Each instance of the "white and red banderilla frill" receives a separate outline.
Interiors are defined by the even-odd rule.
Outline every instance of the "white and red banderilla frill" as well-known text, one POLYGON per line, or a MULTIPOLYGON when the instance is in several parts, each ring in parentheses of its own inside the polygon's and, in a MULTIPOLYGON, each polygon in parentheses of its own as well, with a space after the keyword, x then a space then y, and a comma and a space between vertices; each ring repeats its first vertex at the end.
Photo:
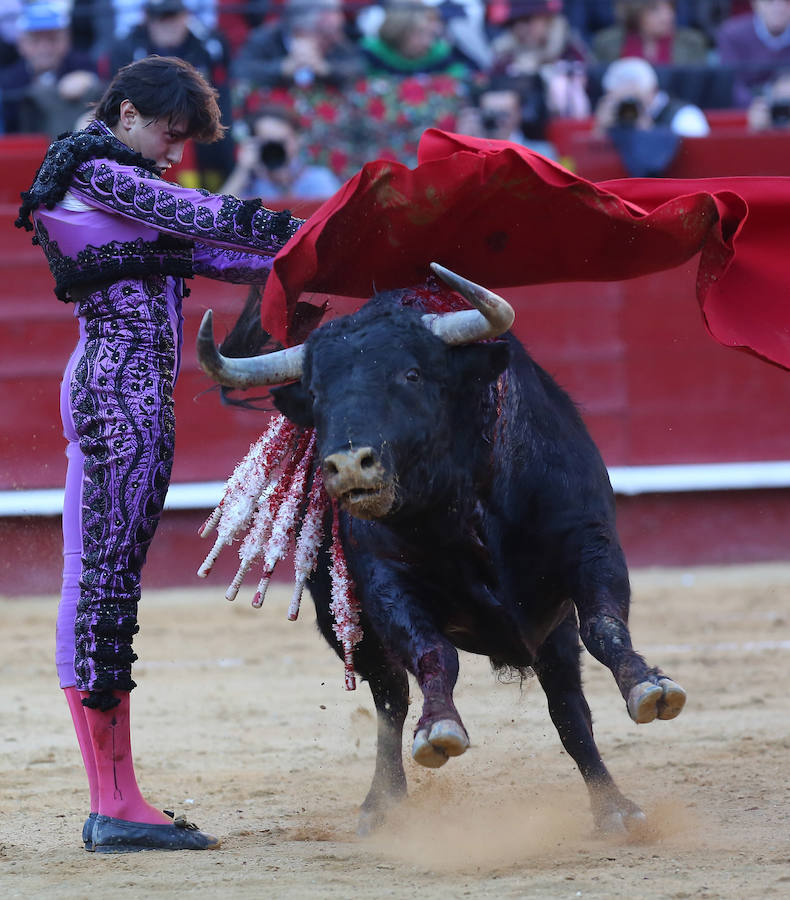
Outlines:
MULTIPOLYGON (((261 575, 252 603, 255 608, 261 607, 276 565, 294 547, 295 588, 287 615, 290 620, 297 620, 303 588, 317 565, 318 552, 324 537, 324 527, 330 502, 324 489, 321 471, 315 460, 315 431, 299 428, 281 415, 273 417, 266 432, 252 445, 229 479, 221 501, 200 529, 200 536, 205 537, 215 529, 218 537, 198 571, 200 578, 208 575, 223 548, 240 539, 239 551, 240 565, 226 592, 227 599, 234 600, 246 575, 255 563, 261 562, 261 575)), ((362 638, 358 604, 339 533, 339 511, 336 503, 332 502, 331 582, 332 598, 330 606, 335 622, 333 629, 343 649, 346 690, 354 690, 356 686, 352 651, 362 638)))

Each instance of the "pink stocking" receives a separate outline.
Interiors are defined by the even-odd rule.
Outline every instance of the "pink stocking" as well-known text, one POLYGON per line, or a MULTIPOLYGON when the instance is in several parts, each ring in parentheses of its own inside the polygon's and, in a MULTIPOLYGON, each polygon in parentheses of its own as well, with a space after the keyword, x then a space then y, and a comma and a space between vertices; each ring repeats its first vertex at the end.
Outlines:
MULTIPOLYGON (((134 822, 153 824, 172 824, 172 820, 144 800, 136 781, 131 748, 130 725, 130 693, 118 691, 114 694, 120 701, 119 705, 107 711, 83 707, 95 760, 98 779, 98 814, 134 822)), ((88 692, 81 692, 80 697, 88 697, 88 692)))
POLYGON ((68 704, 80 749, 89 785, 90 799, 90 812, 97 812, 99 801, 99 785, 96 765, 93 748, 86 718, 86 711, 81 702, 82 697, 74 686, 64 688, 64 693, 68 704))

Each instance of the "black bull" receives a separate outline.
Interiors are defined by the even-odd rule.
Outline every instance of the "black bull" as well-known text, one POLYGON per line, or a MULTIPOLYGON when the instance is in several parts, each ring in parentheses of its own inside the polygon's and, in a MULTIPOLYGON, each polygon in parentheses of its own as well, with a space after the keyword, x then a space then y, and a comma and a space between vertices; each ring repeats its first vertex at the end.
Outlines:
MULTIPOLYGON (((611 670, 631 717, 638 722, 674 718, 685 702, 684 691, 633 650, 627 623, 630 597, 628 572, 615 527, 615 504, 605 466, 571 399, 508 332, 502 339, 478 343, 439 339, 416 311, 401 307, 396 293, 377 296, 355 314, 329 322, 312 333, 298 353, 298 370, 259 378, 222 368, 235 363, 216 354, 210 329, 202 334, 199 353, 207 371, 222 382, 238 385, 300 379, 272 391, 277 409, 297 424, 315 427, 326 487, 341 505, 341 534, 360 603, 364 637, 354 653, 356 671, 369 682, 378 715, 377 757, 372 785, 361 809, 360 831, 368 831, 407 790, 401 751, 411 672, 424 696, 412 752, 417 762, 434 768, 466 750, 470 741, 452 697, 459 670, 458 649, 488 656, 495 669, 534 670, 546 695, 552 722, 588 786, 596 826, 607 831, 641 827, 645 814, 619 792, 595 745, 590 712, 581 687, 580 638, 593 656, 611 670)), ((310 586, 322 634, 342 657, 332 626, 328 552, 325 547, 310 586)))

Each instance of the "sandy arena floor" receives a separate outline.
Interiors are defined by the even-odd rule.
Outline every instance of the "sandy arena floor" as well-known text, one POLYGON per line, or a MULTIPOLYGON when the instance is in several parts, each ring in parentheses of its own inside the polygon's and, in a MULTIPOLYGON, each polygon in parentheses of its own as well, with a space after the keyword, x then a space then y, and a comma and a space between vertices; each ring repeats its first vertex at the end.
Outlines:
MULTIPOLYGON (((342 666, 318 636, 307 596, 299 622, 286 621, 288 590, 274 590, 261 611, 250 608, 248 591, 229 605, 219 583, 199 591, 148 592, 142 600, 133 718, 138 777, 150 800, 183 813, 223 839, 222 850, 200 853, 149 853, 100 857, 83 851, 80 836, 88 796, 75 739, 50 660, 55 598, 0 599, 0 894, 3 898, 174 897, 187 894, 210 898, 603 898, 757 898, 790 896, 790 565, 721 569, 635 571, 632 630, 637 647, 686 687, 690 699, 680 719, 637 726, 630 721, 610 674, 587 656, 586 683, 602 754, 622 790, 649 813, 652 833, 642 843, 593 836, 586 790, 548 718, 540 685, 498 684, 484 659, 464 655, 456 700, 473 742, 469 752, 438 770, 423 770, 408 758, 409 799, 374 838, 355 837, 356 810, 372 777, 375 724, 368 688, 344 692, 342 666)), ((410 738, 418 706, 415 701, 408 725, 410 738)))

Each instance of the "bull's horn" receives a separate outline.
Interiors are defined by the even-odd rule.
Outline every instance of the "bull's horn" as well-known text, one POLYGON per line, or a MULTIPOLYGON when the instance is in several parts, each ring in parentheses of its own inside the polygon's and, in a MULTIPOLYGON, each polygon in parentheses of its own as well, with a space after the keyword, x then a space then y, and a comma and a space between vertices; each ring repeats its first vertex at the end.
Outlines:
POLYGON ((460 276, 435 262, 430 267, 443 281, 460 294, 477 309, 456 311, 440 315, 428 314, 423 317, 426 326, 446 343, 452 345, 464 344, 496 337, 502 334, 510 328, 515 318, 515 313, 510 304, 497 294, 460 276))
POLYGON ((304 353, 303 344, 270 353, 247 358, 226 357, 219 353, 215 343, 213 332, 213 315, 211 310, 207 310, 202 320, 197 339, 197 353, 199 362, 205 373, 222 385, 240 388, 278 384, 297 380, 301 377, 304 353))

